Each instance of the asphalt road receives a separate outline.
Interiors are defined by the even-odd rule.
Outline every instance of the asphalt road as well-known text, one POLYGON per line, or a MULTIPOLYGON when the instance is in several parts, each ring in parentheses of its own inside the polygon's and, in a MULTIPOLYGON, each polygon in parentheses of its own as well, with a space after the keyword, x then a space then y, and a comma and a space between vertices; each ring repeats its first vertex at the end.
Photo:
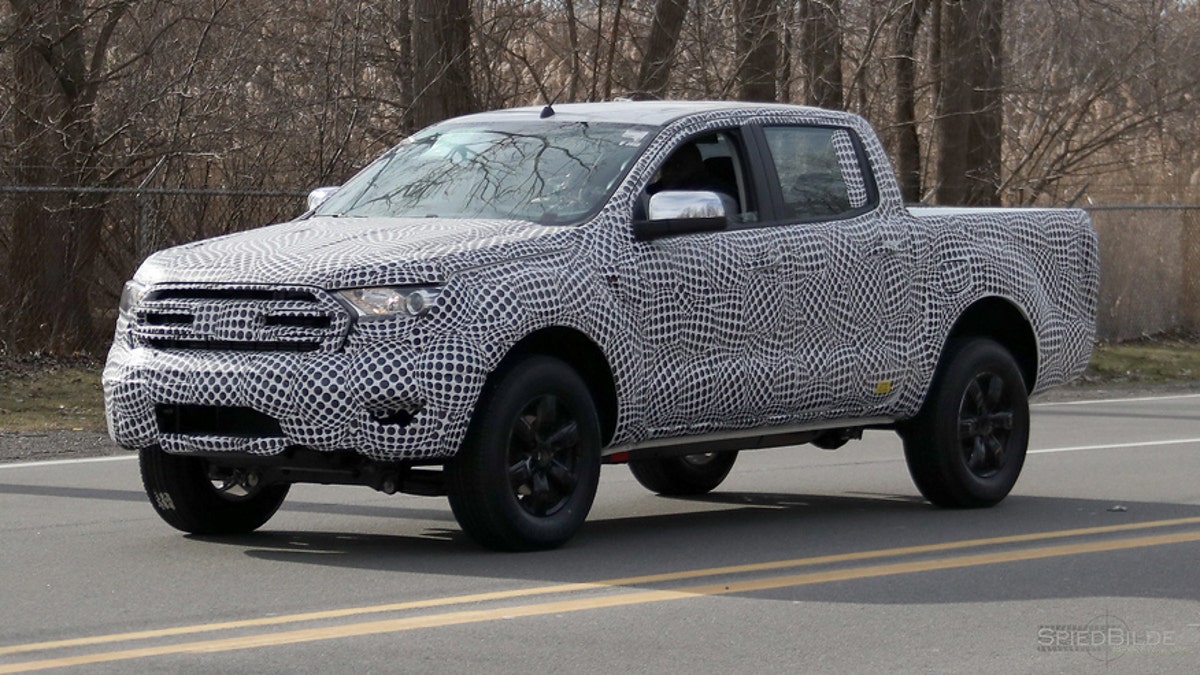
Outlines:
POLYGON ((705 499, 667 499, 644 492, 623 467, 605 467, 595 508, 582 533, 561 551, 501 555, 478 549, 461 535, 443 499, 384 495, 362 488, 297 486, 279 514, 255 535, 221 539, 184 537, 157 519, 141 491, 135 461, 125 458, 0 465, 0 674, 48 668, 90 673, 163 672, 635 672, 694 673, 727 672, 1197 672, 1200 662, 1200 394, 1165 398, 1036 405, 1030 456, 1013 496, 992 510, 943 511, 922 503, 908 477, 897 438, 880 431, 833 453, 805 447, 744 453, 723 487, 705 499))

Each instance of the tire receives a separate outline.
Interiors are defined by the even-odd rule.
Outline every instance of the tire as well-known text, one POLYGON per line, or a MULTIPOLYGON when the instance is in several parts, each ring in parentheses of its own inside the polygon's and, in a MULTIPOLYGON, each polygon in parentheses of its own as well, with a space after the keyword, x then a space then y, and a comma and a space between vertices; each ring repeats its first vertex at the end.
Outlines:
POLYGON ((588 387, 576 372, 561 360, 543 356, 526 357, 498 374, 496 383, 485 390, 459 454, 446 465, 446 483, 451 508, 462 529, 475 541, 490 549, 510 551, 549 549, 561 546, 579 530, 590 509, 596 492, 600 470, 600 424, 588 387))
POLYGON ((706 494, 720 485, 732 468, 738 455, 738 451, 725 451, 723 452, 705 453, 676 457, 633 460, 629 462, 629 468, 636 480, 650 491, 666 496, 681 496, 706 494))
POLYGON ((256 530, 271 518, 283 502, 290 488, 289 484, 249 486, 250 480, 213 480, 209 474, 209 463, 201 458, 171 455, 156 447, 140 450, 139 457, 143 484, 153 508, 165 522, 183 532, 202 535, 225 535, 246 533, 256 530))
POLYGON ((934 384, 919 415, 900 429, 908 466, 912 479, 923 496, 937 506, 953 508, 973 508, 994 506, 1005 498, 1017 481, 1026 455, 1029 433, 1029 412, 1026 386, 1018 366, 1008 351, 991 339, 974 338, 950 343, 934 384))

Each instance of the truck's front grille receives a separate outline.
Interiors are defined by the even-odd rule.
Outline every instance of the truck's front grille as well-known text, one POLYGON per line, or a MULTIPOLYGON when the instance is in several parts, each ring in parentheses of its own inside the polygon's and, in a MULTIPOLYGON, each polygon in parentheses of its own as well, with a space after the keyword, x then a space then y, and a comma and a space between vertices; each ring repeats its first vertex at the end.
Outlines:
POLYGON ((328 293, 319 289, 283 287, 195 286, 178 285, 156 288, 147 295, 135 310, 133 333, 135 344, 162 350, 285 351, 290 352, 330 351, 339 349, 350 325, 350 314, 328 293))

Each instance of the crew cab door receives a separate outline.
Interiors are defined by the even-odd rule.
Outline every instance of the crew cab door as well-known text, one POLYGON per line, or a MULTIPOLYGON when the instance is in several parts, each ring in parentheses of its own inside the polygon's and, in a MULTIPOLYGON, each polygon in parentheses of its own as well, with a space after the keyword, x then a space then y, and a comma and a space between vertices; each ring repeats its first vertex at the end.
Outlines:
POLYGON ((695 435, 731 429, 774 427, 823 420, 886 417, 903 395, 910 354, 921 342, 913 333, 906 224, 881 215, 879 195, 861 144, 851 130, 827 126, 778 124, 717 131, 718 146, 729 147, 738 172, 738 212, 723 231, 683 234, 635 243, 641 297, 638 310, 642 345, 643 417, 651 436, 695 435))
POLYGON ((880 197, 863 144, 852 129, 832 126, 797 124, 771 124, 755 128, 762 149, 764 176, 775 214, 781 260, 779 274, 784 293, 784 362, 791 381, 784 391, 789 405, 804 419, 886 417, 906 389, 911 352, 922 343, 914 325, 907 223, 879 209, 880 197))
POLYGON ((663 236, 632 244, 639 277, 637 308, 641 346, 642 416, 652 436, 696 435, 728 429, 762 426, 783 411, 773 401, 778 358, 783 351, 777 323, 783 299, 778 274, 780 255, 776 233, 755 226, 763 219, 760 208, 766 199, 744 127, 712 130, 679 141, 664 157, 659 174, 651 178, 643 193, 643 203, 658 190, 700 190, 724 193, 733 199, 737 206, 724 230, 663 236), (692 154, 692 168, 679 169, 679 155, 692 154), (695 169, 696 149, 697 145, 704 170, 695 169))

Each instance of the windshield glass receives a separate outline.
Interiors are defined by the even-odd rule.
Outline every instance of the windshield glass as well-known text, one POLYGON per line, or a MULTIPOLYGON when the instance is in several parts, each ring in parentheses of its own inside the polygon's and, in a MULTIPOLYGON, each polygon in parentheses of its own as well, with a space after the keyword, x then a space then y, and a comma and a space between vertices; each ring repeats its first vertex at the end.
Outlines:
POLYGON ((362 171, 315 211, 315 215, 519 219, 546 224, 575 223, 601 208, 656 127, 602 123, 540 121, 536 122, 438 125, 415 134, 362 171))

